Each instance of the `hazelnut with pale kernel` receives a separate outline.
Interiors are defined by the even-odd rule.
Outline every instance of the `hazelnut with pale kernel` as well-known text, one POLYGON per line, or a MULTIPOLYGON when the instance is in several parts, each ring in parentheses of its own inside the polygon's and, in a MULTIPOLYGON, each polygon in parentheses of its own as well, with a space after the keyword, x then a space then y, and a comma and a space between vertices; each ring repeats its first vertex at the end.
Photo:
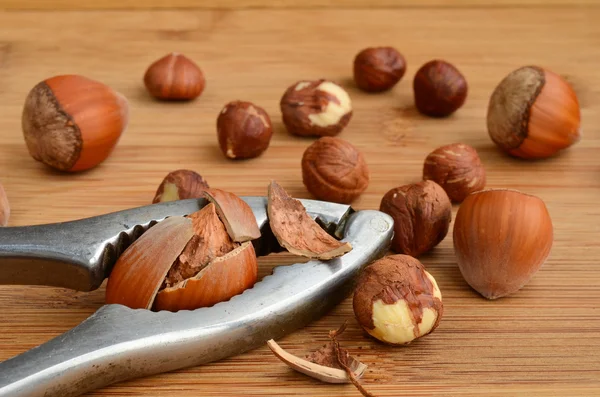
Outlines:
POLYGON ((144 76, 144 83, 149 93, 157 99, 166 100, 191 100, 201 95, 204 89, 206 84, 204 75, 200 68, 191 60, 183 55, 176 53, 171 53, 156 61, 148 68, 144 76))
POLYGON ((398 83, 404 75, 406 68, 406 63, 405 59, 399 51, 392 47, 376 47, 374 48, 367 48, 358 53, 354 60, 353 74, 355 82, 360 89, 367 92, 382 92, 390 89, 398 83))
POLYGON ((437 148, 426 157, 423 169, 423 180, 432 180, 440 185, 445 191, 451 200, 455 202, 462 202, 469 194, 484 189, 486 182, 486 173, 476 150, 471 146, 461 143, 456 143, 437 148))
POLYGON ((202 176, 192 170, 181 169, 169 173, 164 179, 158 188, 152 203, 156 203, 204 197, 205 193, 209 186, 202 176))
POLYGON ((424 181, 419 183, 407 185, 395 188, 387 192, 381 200, 380 210, 394 218, 394 236, 391 247, 395 252, 416 257, 430 250, 441 242, 446 236, 448 232, 452 214, 451 202, 444 190, 436 183, 432 181, 424 181))
POLYGON ((442 295, 433 276, 427 272, 421 262, 409 255, 393 255, 381 259, 366 267, 359 277, 353 296, 353 309, 358 323, 373 337, 383 342, 395 345, 406 344, 435 330, 439 324, 443 313, 442 295))
POLYGON ((352 115, 352 106, 350 97, 344 89, 335 83, 321 79, 314 81, 300 81, 288 88, 280 100, 280 107, 284 125, 291 134, 302 136, 333 136, 339 134, 348 124, 352 115))
POLYGON ((226 157, 232 159, 243 159, 256 157, 261 154, 268 148, 273 131, 271 121, 267 113, 261 108, 249 102, 239 101, 234 101, 227 104, 220 113, 217 120, 217 132, 220 149, 226 157))
POLYGON ((466 99, 468 90, 466 79, 454 65, 442 60, 433 60, 423 65, 417 72, 414 78, 413 85, 415 104, 418 110, 424 114, 433 117, 446 117, 453 113, 463 105, 466 99))
POLYGON ((310 193, 320 200, 342 203, 350 203, 367 189, 369 182, 369 171, 365 160, 361 152, 347 141, 334 137, 322 137, 309 146, 304 153, 302 160, 302 172, 303 182, 310 193))

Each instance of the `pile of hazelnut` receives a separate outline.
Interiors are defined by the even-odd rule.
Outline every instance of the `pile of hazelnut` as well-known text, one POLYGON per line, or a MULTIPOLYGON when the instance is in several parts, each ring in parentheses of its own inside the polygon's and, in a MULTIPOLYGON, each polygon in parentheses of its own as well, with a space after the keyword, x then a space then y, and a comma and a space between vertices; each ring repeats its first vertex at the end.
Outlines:
MULTIPOLYGON (((442 296, 434 278, 417 258, 439 244, 448 234, 452 216, 452 202, 461 203, 455 219, 453 234, 457 263, 464 278, 471 287, 486 298, 493 299, 515 293, 527 283, 548 257, 553 241, 553 227, 547 208, 541 199, 518 191, 503 189, 486 189, 486 172, 477 151, 465 143, 451 142, 430 152, 424 160, 422 182, 393 188, 383 196, 379 209, 394 218, 394 235, 391 248, 397 255, 388 256, 368 266, 359 278, 352 305, 358 322, 371 336, 391 344, 404 344, 435 330, 443 313, 442 296)), ((76 75, 62 75, 44 80, 34 87, 26 98, 22 119, 25 141, 32 157, 57 170, 69 172, 83 171, 96 166, 108 158, 128 123, 128 102, 123 96, 101 83, 76 75)), ((302 180, 308 191, 317 199, 350 204, 367 189, 370 177, 365 158, 353 144, 337 137, 351 121, 353 112, 351 98, 344 88, 331 80, 299 80, 287 88, 280 100, 281 117, 286 128, 293 135, 318 138, 306 150, 301 158, 302 180)), ((580 110, 576 94, 565 80, 551 71, 535 66, 526 66, 509 73, 492 93, 487 113, 487 128, 492 141, 509 155, 526 159, 548 158, 580 140, 580 110)), ((217 116, 216 136, 223 155, 230 159, 246 159, 260 156, 268 149, 273 133, 271 118, 263 108, 250 102, 237 100, 226 104, 217 116)), ((466 79, 456 67, 442 60, 432 60, 419 68, 413 79, 414 104, 422 114, 438 118, 450 116, 464 104, 468 90, 466 79)), ((148 92, 159 100, 191 100, 201 95, 205 87, 205 76, 193 61, 180 54, 169 54, 149 66, 143 79, 148 92)), ((406 59, 393 47, 378 47, 364 49, 354 58, 353 73, 356 86, 365 92, 376 93, 392 89, 405 75, 406 59)), ((239 253, 251 237, 238 238, 225 227, 235 216, 221 217, 218 205, 174 227, 181 231, 181 248, 202 232, 193 219, 209 219, 225 240, 219 242, 219 254, 239 253)), ((166 177, 156 192, 153 203, 200 197, 214 192, 200 175, 190 170, 175 170, 166 177)), ((9 213, 5 191, 0 187, 0 225, 6 225, 9 213)), ((156 293, 163 283, 166 272, 158 274, 151 293, 156 293)), ((178 252, 169 253, 165 266, 183 260, 178 252)), ((151 300, 144 300, 138 305, 151 308, 151 300)), ((182 283, 178 272, 170 284, 182 283)), ((158 298, 169 308, 172 302, 158 298)))

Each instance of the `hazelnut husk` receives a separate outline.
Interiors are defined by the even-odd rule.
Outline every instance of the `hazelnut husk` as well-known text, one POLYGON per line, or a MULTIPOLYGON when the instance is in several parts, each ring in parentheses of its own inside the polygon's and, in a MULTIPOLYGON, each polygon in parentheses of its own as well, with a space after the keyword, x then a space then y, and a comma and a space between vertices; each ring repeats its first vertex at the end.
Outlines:
POLYGON ((387 91, 396 85, 404 75, 406 70, 406 63, 405 59, 399 51, 392 47, 371 47, 361 51, 355 56, 353 67, 353 73, 356 84, 361 90, 373 93, 387 91))
POLYGON ((244 159, 257 157, 263 153, 268 148, 273 132, 271 121, 265 110, 249 102, 239 101, 234 101, 227 104, 220 113, 217 119, 217 131, 219 146, 224 156, 230 159, 244 159))
POLYGON ((476 150, 471 146, 461 143, 456 143, 440 147, 430 153, 424 161, 423 174, 423 180, 432 180, 441 186, 445 191, 450 199, 455 202, 462 202, 470 193, 481 190, 485 187, 486 181, 486 175, 485 170, 476 150))
POLYGON ((88 170, 102 163, 111 153, 128 123, 128 102, 123 96, 102 83, 77 75, 60 75, 45 80, 36 85, 29 93, 26 99, 22 115, 22 128, 29 153, 35 159, 57 170, 72 172, 88 170))
POLYGON ((373 337, 385 343, 394 345, 407 344, 414 340, 430 333, 438 327, 443 313, 443 306, 441 293, 433 276, 427 272, 421 262, 409 255, 394 255, 385 257, 366 267, 360 275, 355 288, 353 299, 353 308, 358 323, 373 337))
POLYGON ((413 82, 413 86, 415 105, 420 112, 431 117, 446 117, 458 110, 464 103, 467 96, 468 86, 465 78, 454 65, 442 60, 433 60, 423 65, 416 73, 413 82))
POLYGON ((580 125, 581 117, 578 99, 572 87, 560 76, 546 69, 535 66, 526 66, 513 71, 501 81, 494 91, 490 99, 487 116, 487 124, 489 135, 496 145, 510 155, 526 159, 537 159, 550 157, 580 140, 580 125))
POLYGON ((191 170, 181 169, 170 172, 163 180, 156 192, 153 203, 165 202, 204 197, 204 191, 210 187, 202 176, 191 170))
POLYGON ((10 207, 7 195, 2 185, 0 183, 0 227, 2 227, 7 226, 10 216, 10 207))
POLYGON ((352 104, 348 93, 341 87, 333 82, 321 79, 314 81, 300 81, 289 87, 285 92, 280 101, 283 123, 291 134, 302 136, 333 136, 338 134, 348 125, 352 115, 352 104))
POLYGON ((303 182, 309 192, 320 200, 342 203, 349 203, 355 200, 367 189, 370 177, 368 168, 363 155, 356 147, 344 140, 334 137, 323 137, 316 141, 307 148, 303 155, 301 165, 303 182))
POLYGON ((460 271, 467 283, 485 298, 494 299, 513 294, 527 284, 549 256, 553 242, 553 228, 551 218, 543 201, 538 197, 511 190, 487 190, 470 194, 461 205, 456 216, 453 233, 455 253, 460 271))
POLYGON ((204 75, 200 68, 190 59, 181 54, 175 53, 170 53, 149 66, 144 76, 144 84, 149 93, 154 97, 161 100, 172 100, 181 101, 194 99, 202 94, 206 84, 204 75))
POLYGON ((416 257, 430 250, 441 242, 447 236, 452 215, 451 202, 444 190, 436 183, 432 181, 424 181, 419 183, 406 185, 392 189, 383 196, 379 209, 393 218, 394 222, 394 235, 391 246, 392 250, 397 253, 405 254, 416 257))

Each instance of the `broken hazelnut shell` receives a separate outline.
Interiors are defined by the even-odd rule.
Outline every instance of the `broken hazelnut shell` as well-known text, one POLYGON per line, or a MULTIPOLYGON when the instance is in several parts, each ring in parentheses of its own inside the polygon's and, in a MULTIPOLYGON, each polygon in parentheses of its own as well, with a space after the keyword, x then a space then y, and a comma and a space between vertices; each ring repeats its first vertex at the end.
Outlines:
POLYGON ((350 203, 356 199, 367 189, 370 177, 368 168, 363 155, 356 147, 344 140, 334 137, 323 137, 316 141, 307 148, 303 155, 301 165, 303 182, 309 192, 320 200, 341 203, 350 203))
POLYGON ((149 93, 157 99, 166 100, 191 100, 201 95, 204 89, 206 84, 204 75, 200 68, 191 60, 183 55, 176 53, 171 53, 156 61, 149 66, 144 76, 144 83, 149 93))
POLYGON ((76 172, 91 169, 104 161, 111 153, 128 123, 128 102, 123 96, 102 83, 77 75, 60 75, 45 80, 36 85, 29 93, 26 99, 22 115, 22 128, 29 153, 34 159, 60 171, 76 172))
POLYGON ((413 82, 413 86, 415 105, 420 112, 431 117, 446 117, 458 110, 464 103, 467 97, 468 87, 465 77, 461 74, 455 66, 443 60, 433 60, 423 65, 416 73, 413 82))
POLYGON ((257 157, 267 150, 273 133, 271 121, 267 113, 261 108, 249 102, 239 101, 235 101, 227 104, 218 115, 217 122, 217 131, 219 146, 224 156, 230 159, 244 159, 257 157))
POLYGON ((202 176, 192 170, 181 169, 170 172, 163 180, 156 192, 153 203, 165 202, 204 197, 204 191, 210 187, 202 176))
POLYGON ((456 216, 453 233, 455 251, 459 268, 466 282, 475 290, 487 299, 494 299, 509 295, 519 290, 530 281, 549 256, 553 242, 553 228, 551 219, 545 204, 540 198, 511 190, 494 190, 490 189, 469 195, 460 207, 456 216))
POLYGON ((252 210, 247 203, 235 194, 218 189, 206 189, 205 194, 206 198, 211 202, 215 204, 217 212, 222 221, 225 225, 228 233, 234 242, 243 242, 258 239, 261 235, 256 219, 252 210))
POLYGON ((7 195, 2 185, 0 183, 0 227, 3 227, 7 226, 10 216, 10 207, 7 195))
POLYGON ((390 89, 396 85, 404 75, 406 68, 406 63, 405 59, 399 51, 392 47, 371 47, 363 50, 358 53, 354 59, 353 70, 354 79, 358 87, 362 90, 368 92, 382 92, 390 89))

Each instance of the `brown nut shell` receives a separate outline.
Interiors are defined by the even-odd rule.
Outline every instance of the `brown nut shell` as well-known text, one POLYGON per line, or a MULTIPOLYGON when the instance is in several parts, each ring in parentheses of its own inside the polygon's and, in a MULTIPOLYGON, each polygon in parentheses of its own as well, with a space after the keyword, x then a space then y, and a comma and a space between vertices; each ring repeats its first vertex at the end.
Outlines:
POLYGON ((381 200, 380 210, 391 216, 394 220, 394 235, 391 247, 395 252, 409 255, 416 257, 430 250, 441 242, 446 236, 448 232, 452 214, 451 202, 444 190, 436 183, 432 181, 424 181, 419 183, 402 186, 388 191, 381 200))
POLYGON ((471 146, 461 143, 456 143, 437 148, 427 156, 424 162, 423 175, 423 180, 432 180, 441 186, 445 191, 450 199, 455 202, 462 202, 469 194, 484 189, 486 182, 486 175, 485 170, 476 150, 471 146))
POLYGON ((243 242, 258 239, 261 235, 256 219, 252 210, 249 205, 235 194, 218 189, 207 189, 205 192, 205 197, 216 206, 216 210, 225 226, 229 235, 234 242, 243 242))
POLYGON ((154 306, 154 310, 167 310, 171 311, 186 310, 191 310, 202 307, 208 307, 220 302, 225 301, 251 287, 256 283, 258 271, 256 256, 252 242, 247 242, 223 256, 216 258, 197 275, 174 286, 163 290, 158 293, 154 306))
POLYGON ((549 256, 553 242, 553 228, 551 218, 543 201, 537 197, 510 190, 486 190, 481 192, 474 193, 467 197, 460 207, 455 220, 453 235, 455 252, 460 270, 464 278, 471 287, 488 299, 495 299, 514 293, 527 284, 549 256))
POLYGON ((204 197, 204 191, 210 187, 203 177, 194 171, 183 169, 170 172, 163 180, 158 188, 152 203, 165 202, 204 197))
POLYGON ((309 192, 320 200, 342 203, 350 203, 360 196, 368 186, 370 177, 368 168, 363 155, 356 147, 344 140, 334 137, 323 137, 316 141, 307 148, 302 157, 302 174, 303 182, 309 192))
POLYGON ((468 86, 465 78, 455 66, 443 60, 433 60, 423 65, 416 73, 413 82, 413 86, 415 105, 420 112, 431 117, 446 117, 458 110, 464 103, 467 97, 468 90, 468 86))
POLYGON ((111 153, 128 123, 128 102, 123 96, 102 83, 77 75, 60 75, 48 79, 36 85, 29 93, 26 99, 22 115, 22 128, 29 153, 35 159, 57 170, 73 172, 86 170, 94 167, 103 162, 111 153))
POLYGON ((572 87, 560 76, 550 71, 534 66, 526 66, 513 71, 501 81, 494 91, 490 99, 487 116, 487 124, 489 135, 496 145, 510 155, 526 159, 537 159, 550 157, 580 140, 580 127, 581 117, 578 99, 572 87))
POLYGON ((219 145, 224 156, 230 159, 244 159, 257 157, 268 149, 273 132, 271 121, 266 111, 250 102, 236 101, 227 104, 220 113, 217 119, 217 132, 219 145))
POLYGON ((183 55, 176 53, 171 53, 156 61, 148 68, 144 76, 144 83, 149 93, 157 99, 166 100, 191 100, 201 95, 205 87, 206 81, 203 73, 199 67, 191 60, 183 55))
POLYGON ((7 195, 2 185, 0 183, 0 227, 3 227, 7 226, 10 216, 10 207, 7 195))
POLYGON ((164 220, 152 227, 126 249, 116 262, 108 280, 106 291, 106 304, 121 304, 136 309, 150 309, 153 303, 157 293, 173 263, 180 254, 194 233, 191 220, 183 217, 172 217, 164 220))
POLYGON ((291 253, 307 257, 328 260, 342 255, 353 249, 349 242, 344 243, 337 240, 328 234, 307 214, 306 210, 300 201, 293 198, 276 182, 272 180, 268 190, 268 216, 271 229, 281 246, 291 253))
POLYGON ((352 115, 352 105, 350 97, 344 89, 333 82, 321 79, 314 81, 300 81, 289 87, 280 100, 280 106, 283 122, 287 129, 292 134, 302 136, 333 136, 339 134, 348 124, 352 115))
POLYGON ((406 63, 405 59, 399 51, 392 47, 371 47, 363 50, 357 54, 354 60, 353 69, 354 80, 360 89, 367 92, 382 92, 390 89, 396 85, 404 75, 406 68, 406 63))

